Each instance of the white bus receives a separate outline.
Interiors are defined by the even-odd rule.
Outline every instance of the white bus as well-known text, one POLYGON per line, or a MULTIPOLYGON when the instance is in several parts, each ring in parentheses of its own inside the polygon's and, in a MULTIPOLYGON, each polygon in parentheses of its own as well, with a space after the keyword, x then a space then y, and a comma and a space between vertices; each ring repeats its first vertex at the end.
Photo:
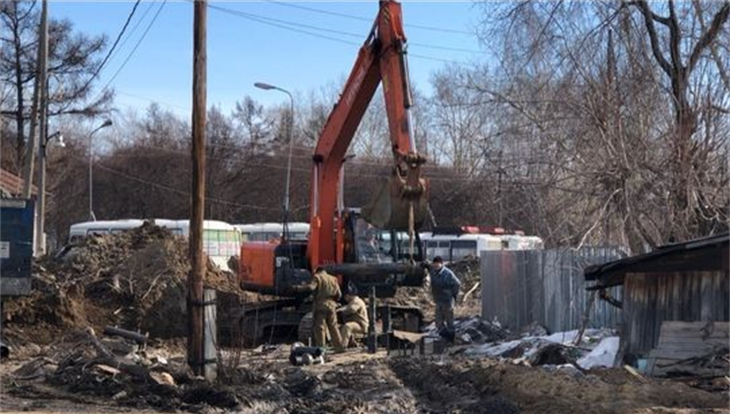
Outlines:
POLYGON ((469 257, 474 257, 478 258, 481 251, 507 250, 534 250, 543 248, 543 240, 536 236, 525 236, 521 231, 508 234, 501 228, 482 229, 474 227, 463 227, 463 228, 446 231, 438 231, 430 233, 421 233, 420 237, 422 241, 427 259, 432 260, 437 256, 441 256, 443 260, 449 262, 462 260, 469 257))
MULTIPOLYGON (((241 232, 243 241, 266 241, 277 240, 281 238, 283 233, 283 227, 282 223, 276 223, 271 222, 267 223, 237 224, 234 226, 241 232)), ((291 239, 307 239, 310 227, 309 223, 299 222, 288 223, 288 228, 291 239)))
MULTIPOLYGON (((235 227, 225 222, 212 220, 204 220, 203 245, 204 250, 211 260, 223 270, 230 270, 227 263, 231 256, 236 256, 240 255, 241 234, 235 227)), ((69 233, 69 242, 74 242, 81 238, 94 234, 114 234, 136 228, 141 227, 145 220, 128 219, 126 220, 100 221, 78 223, 71 226, 69 233)), ((169 229, 172 233, 187 238, 189 234, 189 220, 176 220, 155 219, 149 220, 158 226, 169 229)))

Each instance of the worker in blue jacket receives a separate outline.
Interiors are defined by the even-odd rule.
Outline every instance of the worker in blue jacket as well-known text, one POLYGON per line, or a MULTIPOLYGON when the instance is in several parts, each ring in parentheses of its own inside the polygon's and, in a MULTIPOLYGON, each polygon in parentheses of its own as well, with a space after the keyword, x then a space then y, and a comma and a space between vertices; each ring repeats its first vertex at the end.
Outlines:
POLYGON ((435 304, 435 320, 436 326, 439 331, 443 331, 445 326, 452 334, 454 331, 454 306, 460 290, 461 284, 459 280, 451 270, 444 266, 442 258, 438 256, 433 259, 430 268, 430 274, 432 293, 435 304))

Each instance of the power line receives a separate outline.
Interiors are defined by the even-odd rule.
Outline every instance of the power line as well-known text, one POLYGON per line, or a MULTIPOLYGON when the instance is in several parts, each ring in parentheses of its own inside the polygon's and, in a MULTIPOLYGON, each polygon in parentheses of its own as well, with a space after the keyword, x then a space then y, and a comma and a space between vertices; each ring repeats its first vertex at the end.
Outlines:
MULTIPOLYGON (((478 179, 473 177, 455 177, 444 175, 427 174, 424 170, 424 177, 433 181, 448 181, 467 182, 478 181, 478 179)), ((256 163, 246 162, 245 166, 251 168, 266 168, 280 170, 287 170, 287 166, 270 163, 256 163)), ((142 148, 183 155, 188 153, 187 151, 170 148, 160 147, 142 144, 134 145, 142 148)), ((206 160, 227 161, 235 160, 240 161, 249 161, 249 158, 238 156, 232 156, 228 159, 219 157, 210 156, 206 156, 206 160)), ((358 161, 345 165, 350 165, 354 167, 360 165, 369 165, 386 168, 389 165, 384 163, 358 161)), ((390 177, 390 173, 374 174, 376 173, 364 173, 358 172, 356 176, 375 178, 386 178, 390 177)), ((292 171, 299 172, 303 174, 311 174, 312 170, 310 168, 292 167, 292 171)), ((241 148, 230 146, 218 146, 219 147, 241 149, 241 148)), ((297 157, 312 159, 308 156, 301 156, 293 155, 297 157)), ((208 143, 207 146, 216 146, 208 143)))
MULTIPOLYGON (((246 19, 293 31, 331 40, 346 44, 350 44, 360 46, 358 42, 352 42, 342 39, 320 34, 311 31, 330 33, 360 39, 364 36, 355 33, 295 22, 267 17, 208 3, 208 7, 215 10, 246 19)), ((479 51, 461 48, 446 46, 424 44, 415 42, 409 42, 408 44, 413 46, 426 48, 471 53, 482 53, 479 51)))
MULTIPOLYGON (((265 0, 268 2, 282 6, 328 15, 352 19, 353 20, 365 21, 372 22, 372 20, 365 17, 319 9, 294 3, 289 3, 273 0, 265 0)), ((442 28, 431 26, 415 24, 406 24, 407 27, 445 33, 451 33, 473 35, 471 32, 462 30, 446 28, 442 28)))
POLYGON ((125 22, 120 32, 116 38, 112 46, 104 58, 101 63, 84 85, 81 90, 85 90, 91 83, 99 74, 111 57, 130 23, 141 1, 142 0, 137 0, 134 5, 125 22))
MULTIPOLYGON (((95 167, 111 173, 124 178, 151 186, 160 189, 176 193, 183 195, 190 196, 190 192, 188 191, 181 190, 165 185, 145 180, 105 166, 101 164, 96 164, 95 167)), ((258 206, 256 205, 242 204, 224 200, 222 200, 206 196, 205 201, 213 203, 228 205, 244 208, 262 210, 280 211, 280 208, 258 206)))
POLYGON ((240 17, 250 20, 291 31, 325 39, 349 45, 360 46, 358 43, 337 38, 310 31, 284 25, 270 20, 271 19, 266 20, 259 17, 254 17, 246 13, 231 9, 226 8, 209 3, 207 7, 215 10, 240 17))
POLYGON ((147 7, 140 18, 135 22, 135 24, 130 31, 128 36, 125 37, 119 46, 119 50, 118 51, 122 49, 132 37, 136 32, 140 25, 146 18, 150 11, 154 6, 154 2, 150 1, 147 7))
POLYGON ((122 64, 102 89, 100 93, 107 89, 119 74, 124 68, 145 38, 151 28, 154 24, 161 12, 166 3, 167 0, 164 0, 161 4, 156 13, 146 28, 142 35, 128 55, 122 64))

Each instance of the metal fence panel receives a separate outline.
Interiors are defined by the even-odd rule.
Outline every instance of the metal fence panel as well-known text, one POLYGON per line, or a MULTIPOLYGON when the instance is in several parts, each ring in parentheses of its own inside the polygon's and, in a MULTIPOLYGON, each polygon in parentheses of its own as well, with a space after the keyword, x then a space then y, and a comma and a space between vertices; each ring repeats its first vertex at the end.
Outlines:
MULTIPOLYGON (((482 317, 490 320, 495 318, 504 325, 513 329, 518 329, 536 321, 553 332, 580 328, 586 308, 590 303, 589 327, 617 327, 620 320, 620 310, 601 300, 591 300, 590 293, 586 291, 583 275, 584 268, 590 265, 616 260, 625 255, 619 248, 584 248, 580 250, 562 249, 515 251, 481 251, 482 309, 482 317)), ((611 295, 621 300, 621 287, 612 288, 611 295)))

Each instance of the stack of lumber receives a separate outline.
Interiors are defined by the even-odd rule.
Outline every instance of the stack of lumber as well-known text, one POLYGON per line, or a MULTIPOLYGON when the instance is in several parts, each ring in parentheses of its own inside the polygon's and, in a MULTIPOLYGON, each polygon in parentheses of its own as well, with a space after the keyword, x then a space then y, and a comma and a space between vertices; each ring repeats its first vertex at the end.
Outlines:
POLYGON ((730 341, 730 322, 696 322, 664 321, 661 327, 658 345, 650 352, 648 360, 647 371, 650 375, 660 377, 677 377, 681 376, 696 377, 718 377, 727 375, 730 364, 728 357, 728 345, 730 341))

